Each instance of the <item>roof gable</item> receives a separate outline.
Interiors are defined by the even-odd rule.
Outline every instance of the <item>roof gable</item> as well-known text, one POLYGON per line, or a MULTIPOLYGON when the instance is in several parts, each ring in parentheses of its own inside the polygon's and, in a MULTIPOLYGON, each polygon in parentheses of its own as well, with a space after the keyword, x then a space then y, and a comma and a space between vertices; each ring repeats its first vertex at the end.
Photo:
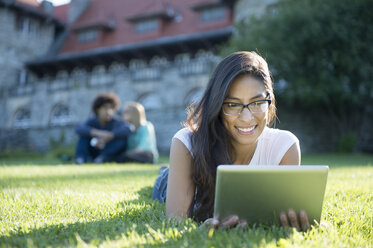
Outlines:
MULTIPOLYGON (((80 17, 69 28, 71 32, 66 40, 61 53, 75 53, 99 48, 129 44, 167 37, 188 34, 198 33, 227 27, 232 25, 231 10, 227 9, 226 18, 222 20, 206 23, 201 22, 200 13, 192 7, 204 4, 219 3, 219 0, 190 0, 186 1, 174 0, 95 0, 90 0, 90 4, 80 17), (154 32, 136 33, 136 22, 152 18, 156 19, 158 23, 158 29, 154 32), (80 43, 78 41, 79 32, 85 29, 97 29, 99 33, 96 40, 90 42, 80 43)), ((56 10, 63 12, 62 6, 56 10)), ((63 7, 66 11, 67 7, 63 7)))
POLYGON ((67 15, 69 4, 65 4, 63 5, 55 6, 54 13, 54 17, 61 21, 63 23, 67 23, 67 15))

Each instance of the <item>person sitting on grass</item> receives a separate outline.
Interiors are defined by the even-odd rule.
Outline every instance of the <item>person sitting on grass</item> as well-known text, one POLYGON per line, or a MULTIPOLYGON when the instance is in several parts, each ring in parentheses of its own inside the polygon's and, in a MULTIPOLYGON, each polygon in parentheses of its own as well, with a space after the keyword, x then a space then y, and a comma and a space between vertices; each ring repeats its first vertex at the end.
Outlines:
POLYGON ((133 125, 135 130, 134 132, 129 135, 127 142, 127 148, 125 152, 121 153, 118 157, 116 161, 119 162, 127 162, 150 163, 158 163, 158 153, 156 141, 156 137, 154 127, 151 122, 147 121, 145 111, 143 105, 137 102, 127 102, 122 113, 123 120, 133 125))
POLYGON ((113 93, 102 93, 97 96, 93 102, 92 107, 95 116, 76 126, 75 132, 80 136, 76 147, 75 162, 78 164, 89 162, 100 163, 114 161, 115 157, 126 148, 126 143, 128 135, 131 133, 130 125, 119 118, 113 116, 120 103, 118 97, 113 93))
MULTIPOLYGON (((166 213, 168 217, 180 220, 186 217, 190 217, 208 226, 217 227, 247 226, 247 222, 233 215, 223 220, 213 218, 214 196, 217 166, 222 164, 253 165, 300 165, 301 154, 298 139, 289 131, 270 128, 269 125, 275 120, 276 108, 271 76, 266 61, 256 53, 243 51, 231 54, 219 63, 213 73, 201 100, 190 112, 186 122, 186 127, 178 131, 172 140, 170 152, 170 163, 169 168, 162 171, 156 180, 153 190, 153 200, 166 201, 166 213)), ((279 215, 282 226, 293 226, 303 230, 309 230, 309 224, 306 212, 300 210, 298 219, 294 209, 279 215)))

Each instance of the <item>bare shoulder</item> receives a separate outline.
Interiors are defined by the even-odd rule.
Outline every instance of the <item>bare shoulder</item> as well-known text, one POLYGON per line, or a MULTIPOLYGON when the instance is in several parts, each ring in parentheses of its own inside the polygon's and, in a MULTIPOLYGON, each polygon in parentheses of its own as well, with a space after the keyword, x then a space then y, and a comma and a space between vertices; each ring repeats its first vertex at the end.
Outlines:
POLYGON ((280 165, 300 165, 301 159, 301 154, 299 142, 298 138, 291 132, 287 130, 282 130, 276 129, 278 137, 277 140, 284 147, 289 147, 287 151, 285 153, 280 162, 280 165))
POLYGON ((295 142, 288 150, 283 157, 280 163, 280 165, 300 165, 301 158, 301 154, 300 149, 299 142, 295 142))
POLYGON ((179 161, 184 159, 188 161, 192 161, 192 157, 189 150, 186 146, 181 140, 177 138, 173 138, 170 150, 170 167, 173 161, 174 160, 179 161))

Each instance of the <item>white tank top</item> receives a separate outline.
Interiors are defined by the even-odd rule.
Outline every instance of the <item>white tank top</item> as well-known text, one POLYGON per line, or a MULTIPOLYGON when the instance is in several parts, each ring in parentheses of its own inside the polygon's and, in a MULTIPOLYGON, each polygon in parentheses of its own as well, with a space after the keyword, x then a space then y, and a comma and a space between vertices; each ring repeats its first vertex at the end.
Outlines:
MULTIPOLYGON (((295 135, 288 131, 276 129, 265 127, 262 133, 259 137, 257 146, 249 165, 279 165, 283 157, 290 147, 294 144, 299 142, 298 138, 295 135)), ((189 151, 192 156, 193 156, 191 140, 192 131, 187 128, 183 128, 176 133, 173 137, 180 140, 186 147, 189 151)))

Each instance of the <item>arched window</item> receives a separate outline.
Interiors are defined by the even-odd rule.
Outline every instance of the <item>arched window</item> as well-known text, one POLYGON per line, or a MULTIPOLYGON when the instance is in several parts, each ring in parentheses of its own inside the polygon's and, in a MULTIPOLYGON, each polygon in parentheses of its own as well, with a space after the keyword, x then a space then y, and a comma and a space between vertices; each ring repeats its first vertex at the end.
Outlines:
POLYGON ((104 65, 99 65, 95 66, 92 72, 91 77, 90 84, 93 86, 98 86, 103 85, 111 83, 110 82, 108 75, 106 73, 106 69, 104 65))
POLYGON ((51 76, 49 75, 44 75, 40 80, 40 81, 49 85, 51 84, 53 80, 51 76))
MULTIPOLYGON (((159 69, 159 66, 156 66, 148 67, 145 61, 137 59, 131 59, 129 67, 131 71, 132 80, 138 81, 149 80, 159 79, 161 77, 161 73, 159 69)), ((157 58, 154 62, 152 59, 153 63, 158 63, 157 58)))
POLYGON ((145 61, 144 61, 140 59, 132 59, 131 61, 130 59, 129 66, 129 67, 131 70, 136 69, 142 68, 146 67, 146 65, 145 61))
POLYGON ((181 76, 187 76, 199 74, 204 74, 209 72, 211 65, 207 62, 208 57, 207 57, 209 53, 205 52, 204 50, 200 50, 195 56, 195 58, 191 59, 189 54, 179 54, 175 56, 175 63, 178 67, 178 70, 181 76))
POLYGON ((190 91, 189 92, 186 96, 184 100, 184 105, 189 106, 191 104, 195 104, 199 103, 199 102, 202 98, 204 91, 204 89, 200 88, 195 88, 190 91))
POLYGON ((175 62, 176 64, 180 64, 189 63, 190 59, 190 54, 186 53, 181 53, 183 54, 177 54, 175 57, 175 62))
POLYGON ((80 79, 85 77, 86 75, 86 71, 84 69, 80 68, 76 68, 72 71, 71 76, 75 79, 80 79))
POLYGON ((48 90, 53 91, 63 90, 69 88, 69 82, 68 84, 69 79, 69 75, 67 71, 63 70, 58 72, 54 80, 49 84, 48 85, 48 90))
POLYGON ((98 65, 94 67, 92 73, 93 74, 98 75, 105 74, 105 66, 103 65, 98 65))
POLYGON ((152 66, 167 66, 168 64, 168 62, 166 58, 162 57, 154 56, 151 60, 149 64, 152 66))
POLYGON ((115 62, 113 62, 109 67, 109 72, 112 73, 121 73, 125 71, 126 69, 125 65, 121 63, 115 62))
POLYGON ((24 108, 20 108, 15 112, 13 120, 13 126, 16 128, 26 128, 30 127, 31 123, 31 111, 28 109, 24 108))
POLYGON ((201 59, 205 59, 210 58, 214 56, 210 51, 206 51, 202 49, 199 49, 197 53, 195 54, 195 58, 201 59))
POLYGON ((141 103, 144 107, 146 111, 149 111, 162 109, 163 106, 162 101, 159 95, 153 92, 151 93, 146 93, 139 97, 137 101, 141 103))
POLYGON ((87 80, 87 74, 85 70, 81 68, 76 68, 72 71, 71 76, 71 83, 75 86, 73 87, 77 87, 85 85, 85 84, 87 80))
POLYGON ((61 80, 66 80, 68 77, 68 72, 63 70, 61 71, 59 71, 56 76, 56 79, 61 80))
POLYGON ((64 125, 70 122, 71 121, 71 117, 69 112, 69 108, 66 105, 62 104, 57 104, 52 110, 50 117, 50 125, 64 125))

